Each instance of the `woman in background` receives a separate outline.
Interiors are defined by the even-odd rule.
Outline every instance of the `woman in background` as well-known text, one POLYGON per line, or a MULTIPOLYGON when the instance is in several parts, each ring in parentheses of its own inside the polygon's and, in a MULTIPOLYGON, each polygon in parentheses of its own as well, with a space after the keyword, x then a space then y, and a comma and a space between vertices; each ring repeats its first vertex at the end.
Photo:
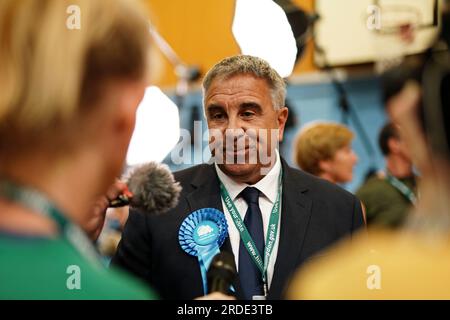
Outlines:
POLYGON ((348 128, 340 124, 324 122, 315 122, 304 127, 297 136, 294 146, 294 159, 297 165, 303 170, 307 172, 320 177, 333 183, 343 183, 350 182, 353 177, 353 169, 358 160, 357 156, 352 149, 351 144, 354 135, 348 128))
POLYGON ((154 297, 148 290, 121 273, 104 269, 99 263, 91 243, 79 226, 85 226, 91 219, 92 208, 99 195, 106 194, 108 188, 121 173, 127 149, 134 128, 136 111, 145 91, 149 42, 147 19, 133 0, 20 0, 1 0, 0 5, 0 210, 0 299, 142 299, 154 297), (68 7, 78 8, 79 28, 67 28, 70 17, 68 7))

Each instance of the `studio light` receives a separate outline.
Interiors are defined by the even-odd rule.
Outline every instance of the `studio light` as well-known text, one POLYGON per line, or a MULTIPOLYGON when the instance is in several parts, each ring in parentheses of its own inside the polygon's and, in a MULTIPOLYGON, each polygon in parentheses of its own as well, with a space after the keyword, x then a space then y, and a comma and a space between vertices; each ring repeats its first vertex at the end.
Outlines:
POLYGON ((152 86, 146 89, 145 95, 137 111, 136 126, 132 137, 127 156, 127 164, 131 166, 142 164, 151 161, 161 162, 173 148, 179 140, 180 132, 180 125, 179 112, 177 107, 158 87, 152 86))
POLYGON ((292 72, 295 65, 297 54, 297 45, 289 22, 283 9, 272 0, 236 0, 235 13, 232 28, 233 34, 241 50, 241 53, 260 57, 265 60, 283 77, 288 77, 292 72))

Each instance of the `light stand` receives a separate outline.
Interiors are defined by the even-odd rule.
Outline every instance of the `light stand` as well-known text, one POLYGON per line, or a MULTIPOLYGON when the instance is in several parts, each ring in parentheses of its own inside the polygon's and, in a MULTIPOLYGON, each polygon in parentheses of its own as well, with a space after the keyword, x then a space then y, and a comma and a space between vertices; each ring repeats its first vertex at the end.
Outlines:
POLYGON ((180 57, 176 53, 166 40, 162 37, 155 27, 150 23, 150 33, 155 43, 163 54, 169 61, 173 67, 178 80, 175 91, 176 101, 175 101, 180 110, 182 109, 184 104, 184 99, 187 93, 189 88, 189 84, 196 80, 200 78, 201 74, 199 67, 195 66, 191 66, 182 61, 180 57))

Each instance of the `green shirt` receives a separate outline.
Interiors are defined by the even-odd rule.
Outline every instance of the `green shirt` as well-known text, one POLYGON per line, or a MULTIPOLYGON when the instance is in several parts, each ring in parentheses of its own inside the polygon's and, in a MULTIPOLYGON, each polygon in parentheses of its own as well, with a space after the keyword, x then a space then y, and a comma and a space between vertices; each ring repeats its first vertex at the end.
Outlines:
POLYGON ((63 238, 52 239, 24 237, 0 232, 0 299, 141 299, 155 299, 156 295, 132 278, 118 271, 107 269, 100 264, 98 266, 88 261, 67 241, 63 238))
MULTIPOLYGON (((367 222, 369 226, 375 224, 390 227, 399 227, 403 222, 413 204, 398 190, 385 179, 377 177, 372 177, 358 189, 356 193, 357 197, 362 201, 366 209, 367 222)), ((414 193, 416 190, 416 181, 415 177, 409 177, 407 178, 398 179, 411 189, 414 193)))

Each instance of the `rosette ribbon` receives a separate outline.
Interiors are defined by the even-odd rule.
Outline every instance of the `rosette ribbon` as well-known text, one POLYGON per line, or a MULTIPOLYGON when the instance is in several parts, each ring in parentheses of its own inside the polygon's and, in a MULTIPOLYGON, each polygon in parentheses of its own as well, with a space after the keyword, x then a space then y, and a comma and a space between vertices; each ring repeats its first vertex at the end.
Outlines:
POLYGON ((203 283, 204 294, 208 294, 207 281, 207 271, 214 256, 220 252, 220 248, 228 235, 228 226, 224 214, 219 210, 212 208, 204 208, 192 212, 182 223, 179 230, 179 242, 182 249, 187 253, 198 258, 198 260, 201 272, 203 283))

